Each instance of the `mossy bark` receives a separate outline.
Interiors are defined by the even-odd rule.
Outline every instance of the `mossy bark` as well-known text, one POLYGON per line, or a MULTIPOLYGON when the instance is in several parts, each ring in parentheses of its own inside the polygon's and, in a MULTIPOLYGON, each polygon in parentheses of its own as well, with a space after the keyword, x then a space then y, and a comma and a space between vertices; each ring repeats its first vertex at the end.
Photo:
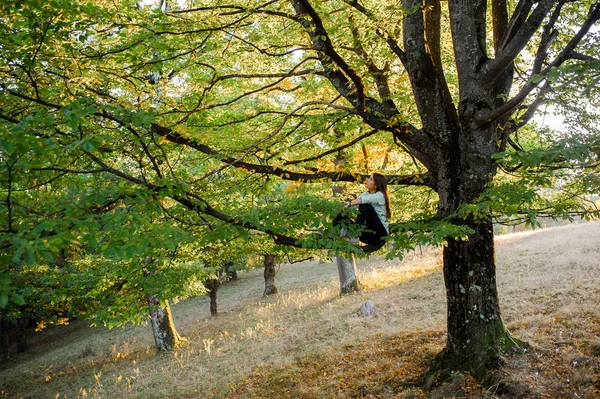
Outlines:
POLYGON ((171 350, 186 341, 186 340, 179 335, 175 327, 168 301, 162 301, 156 297, 149 297, 147 301, 150 308, 149 312, 151 320, 152 329, 156 347, 159 350, 171 350))
POLYGON ((489 368, 496 364, 501 355, 513 347, 519 345, 519 341, 512 338, 502 321, 497 292, 492 225, 490 220, 476 221, 471 220, 471 226, 475 232, 465 240, 449 239, 448 244, 444 249, 444 276, 447 300, 447 321, 448 331, 446 347, 436 360, 432 373, 444 374, 453 371, 461 371, 471 374, 483 382, 489 377, 489 368))
POLYGON ((447 323, 448 333, 446 346, 438 359, 433 371, 460 371, 468 373, 484 382, 489 375, 488 371, 505 352, 517 344, 503 324, 499 303, 496 276, 494 238, 491 212, 485 208, 473 213, 462 212, 463 204, 476 204, 495 174, 497 168, 492 155, 498 151, 495 126, 491 126, 475 129, 466 121, 461 120, 461 128, 457 138, 455 151, 446 153, 447 162, 439 169, 438 190, 440 197, 438 213, 454 223, 468 227, 470 231, 466 237, 448 237, 443 252, 443 267, 447 304, 447 323))

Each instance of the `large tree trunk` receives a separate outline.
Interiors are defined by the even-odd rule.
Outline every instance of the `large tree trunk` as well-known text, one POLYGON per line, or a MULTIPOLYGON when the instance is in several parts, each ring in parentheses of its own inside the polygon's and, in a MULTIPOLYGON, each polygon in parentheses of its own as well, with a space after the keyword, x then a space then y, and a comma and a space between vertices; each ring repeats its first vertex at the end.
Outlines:
POLYGON ((147 301, 150 308, 150 314, 153 334, 157 350, 171 350, 186 341, 176 331, 168 301, 162 301, 156 297, 151 297, 147 299, 147 301))
POLYGON ((444 265, 444 275, 447 299, 447 319, 448 333, 446 347, 442 358, 444 367, 450 370, 464 370, 481 379, 486 377, 488 366, 492 365, 506 350, 516 344, 504 326, 501 318, 496 281, 492 224, 490 220, 471 221, 470 226, 476 231, 465 240, 449 239, 443 253, 444 265))
POLYGON ((268 254, 264 256, 264 273, 265 287, 263 295, 266 296, 277 294, 278 290, 276 286, 276 277, 277 273, 276 266, 276 255, 268 254))
POLYGON ((448 156, 446 183, 440 191, 440 215, 448 217, 453 217, 456 223, 467 225, 472 231, 466 239, 449 238, 443 252, 443 264, 447 301, 447 322, 448 332, 446 348, 439 359, 443 369, 465 371, 484 381, 488 375, 488 368, 508 349, 516 344, 504 326, 501 316, 496 281, 494 238, 492 221, 489 211, 483 210, 475 216, 471 213, 463 218, 457 217, 455 213, 462 204, 473 204, 496 173, 496 168, 491 155, 497 151, 495 127, 467 132, 465 122, 458 144, 460 157, 448 156))

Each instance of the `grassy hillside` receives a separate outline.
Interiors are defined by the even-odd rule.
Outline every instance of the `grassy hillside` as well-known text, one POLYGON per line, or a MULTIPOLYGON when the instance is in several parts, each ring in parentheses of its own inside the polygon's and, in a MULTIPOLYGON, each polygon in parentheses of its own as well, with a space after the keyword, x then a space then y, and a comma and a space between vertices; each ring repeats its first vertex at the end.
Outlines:
POLYGON ((440 249, 423 249, 410 254, 401 262, 372 258, 358 262, 359 277, 366 289, 361 293, 340 298, 336 265, 331 263, 310 262, 282 266, 278 275, 279 295, 262 299, 263 282, 262 269, 241 274, 239 281, 224 285, 219 292, 219 317, 210 317, 208 297, 196 298, 172 306, 178 331, 190 342, 172 353, 155 353, 149 325, 110 330, 88 327, 83 323, 52 327, 29 338, 31 351, 0 367, 1 398, 207 398, 406 398, 447 397, 488 398, 501 397, 600 398, 600 222, 593 222, 502 236, 496 239, 498 285, 504 320, 512 334, 532 345, 525 353, 507 356, 501 369, 506 376, 503 397, 496 388, 485 390, 469 377, 457 374, 453 381, 425 393, 414 384, 433 356, 443 348, 445 336, 445 300, 440 249), (365 319, 358 310, 367 298, 374 302, 378 313, 365 319))

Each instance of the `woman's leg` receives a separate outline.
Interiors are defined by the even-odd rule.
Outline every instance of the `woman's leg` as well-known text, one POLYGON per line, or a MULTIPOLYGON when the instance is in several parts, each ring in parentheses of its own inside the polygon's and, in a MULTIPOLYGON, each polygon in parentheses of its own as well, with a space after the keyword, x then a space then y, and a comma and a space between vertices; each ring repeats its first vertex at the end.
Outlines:
POLYGON ((334 219, 332 223, 334 227, 335 226, 340 226, 347 229, 349 225, 356 223, 345 211, 341 211, 334 219))
POLYGON ((357 223, 366 227, 369 231, 361 233, 360 237, 360 241, 373 246, 379 248, 385 244, 383 237, 389 235, 371 204, 361 204, 359 207, 359 214, 357 218, 357 223))

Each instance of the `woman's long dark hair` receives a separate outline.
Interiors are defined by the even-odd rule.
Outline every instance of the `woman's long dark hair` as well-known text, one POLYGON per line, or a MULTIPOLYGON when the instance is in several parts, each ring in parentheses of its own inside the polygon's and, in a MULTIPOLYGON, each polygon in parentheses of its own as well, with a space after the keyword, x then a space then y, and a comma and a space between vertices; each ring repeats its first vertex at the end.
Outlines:
POLYGON ((378 173, 373 173, 373 179, 376 186, 376 190, 382 192, 385 198, 385 202, 387 218, 391 218, 392 214, 391 210, 389 197, 387 187, 387 179, 382 175, 378 173))

